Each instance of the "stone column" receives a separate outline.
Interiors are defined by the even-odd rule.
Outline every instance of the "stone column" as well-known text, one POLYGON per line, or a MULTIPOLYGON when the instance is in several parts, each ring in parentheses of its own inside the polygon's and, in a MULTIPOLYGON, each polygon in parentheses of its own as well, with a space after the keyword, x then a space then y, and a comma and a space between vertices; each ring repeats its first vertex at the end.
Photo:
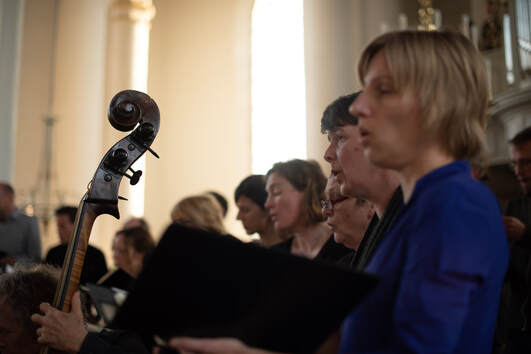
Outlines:
MULTIPOLYGON (((106 107, 114 95, 121 90, 130 89, 146 92, 147 88, 149 45, 149 35, 151 27, 151 22, 156 12, 151 0, 116 0, 111 3, 109 10, 107 41, 105 97, 106 107)), ((144 212, 144 193, 146 173, 145 168, 145 155, 132 166, 136 170, 141 169, 144 173, 138 185, 130 186, 128 178, 123 177, 119 194, 130 200, 120 203, 121 222, 131 216, 142 216, 144 212)), ((104 126, 104 138, 106 150, 127 134, 115 130, 106 122, 104 126)))
POLYGON ((16 123, 19 82, 20 51, 22 32, 22 21, 24 5, 24 1, 12 0, 0 0, 0 118, 0 180, 6 180, 12 183, 14 172, 14 151, 16 132, 16 123))

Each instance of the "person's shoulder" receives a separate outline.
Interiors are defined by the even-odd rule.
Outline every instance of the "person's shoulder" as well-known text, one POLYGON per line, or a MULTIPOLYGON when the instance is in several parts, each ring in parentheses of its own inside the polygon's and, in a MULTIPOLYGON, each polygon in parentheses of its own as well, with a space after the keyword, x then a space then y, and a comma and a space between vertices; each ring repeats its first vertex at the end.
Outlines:
MULTIPOLYGON (((424 194, 419 196, 419 204, 416 212, 417 216, 416 221, 423 226, 422 229, 429 233, 432 241, 451 245, 468 244, 477 246, 483 243, 500 245, 505 242, 505 236, 500 209, 495 196, 486 185, 468 176, 458 175, 438 182, 433 188, 428 188, 424 194)), ((424 237, 422 234, 417 236, 424 237)))
MULTIPOLYGON (((450 179, 444 181, 434 188, 431 193, 425 193, 421 207, 417 208, 413 218, 409 218, 408 252, 414 254, 424 261, 423 265, 428 264, 435 264, 439 269, 462 269, 480 274, 485 274, 497 267, 503 268, 508 258, 508 248, 501 213, 494 195, 485 185, 471 178, 450 179)), ((416 258, 411 255, 407 256, 412 259, 416 258)))
POLYGON ((126 272, 120 268, 110 271, 104 275, 98 280, 97 284, 102 286, 109 287, 114 287, 125 290, 130 290, 135 283, 135 279, 126 272))
POLYGON ((290 251, 292 242, 293 242, 293 236, 290 237, 290 238, 286 240, 271 246, 270 249, 280 251, 290 251))
POLYGON ((508 209, 516 207, 517 208, 524 205, 528 205, 531 204, 531 197, 527 195, 519 195, 519 196, 512 198, 507 202, 507 207, 508 209))
POLYGON ((90 253, 95 256, 104 256, 103 252, 98 248, 94 246, 89 244, 87 250, 87 254, 90 253))
POLYGON ((419 199, 422 204, 427 204, 438 207, 431 210, 435 212, 438 210, 455 213, 464 208, 470 208, 474 209, 478 212, 486 211, 491 212, 499 211, 497 200, 493 192, 484 184, 476 180, 471 176, 461 174, 457 174, 447 178, 436 181, 433 185, 426 187, 419 196, 419 199))
POLYGON ((331 234, 327 241, 324 245, 322 249, 326 256, 327 255, 331 256, 335 262, 339 260, 344 256, 350 254, 352 250, 343 245, 343 244, 335 242, 333 234, 331 234))
POLYGON ((17 221, 17 222, 31 224, 37 224, 37 219, 35 216, 31 216, 25 213, 21 210, 16 208, 11 216, 11 218, 17 221))
POLYGON ((61 265, 66 253, 67 247, 67 245, 60 244, 58 245, 53 247, 49 249, 47 253, 45 258, 45 262, 48 263, 57 265, 61 265))
POLYGON ((48 252, 50 253, 54 253, 59 252, 65 250, 66 250, 67 246, 68 245, 60 244, 55 246, 51 248, 50 248, 48 252))

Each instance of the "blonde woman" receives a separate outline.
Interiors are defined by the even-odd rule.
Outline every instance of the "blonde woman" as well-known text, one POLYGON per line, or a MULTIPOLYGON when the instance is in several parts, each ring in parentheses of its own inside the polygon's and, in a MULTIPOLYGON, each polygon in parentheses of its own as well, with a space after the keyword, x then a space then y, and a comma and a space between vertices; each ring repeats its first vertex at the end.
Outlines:
POLYGON ((380 277, 379 287, 349 317, 343 327, 340 352, 491 353, 500 292, 508 262, 508 250, 502 221, 496 198, 487 187, 473 178, 469 161, 479 162, 485 153, 485 134, 488 93, 483 59, 473 44, 460 34, 451 32, 404 31, 385 34, 374 40, 363 52, 358 67, 359 78, 365 88, 350 107, 350 112, 357 117, 361 143, 365 156, 376 166, 396 171, 400 179, 405 204, 364 270, 380 277))
POLYGON ((227 234, 226 230, 223 224, 221 205, 209 194, 205 194, 203 195, 196 195, 187 197, 178 202, 173 209, 171 213, 172 222, 181 224, 190 227, 221 234, 227 234))

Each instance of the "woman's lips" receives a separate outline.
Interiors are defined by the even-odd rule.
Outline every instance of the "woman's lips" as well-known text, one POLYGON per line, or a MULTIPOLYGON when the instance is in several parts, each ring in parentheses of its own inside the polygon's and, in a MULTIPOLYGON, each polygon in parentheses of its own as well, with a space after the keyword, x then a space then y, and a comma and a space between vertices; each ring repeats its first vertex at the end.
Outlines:
POLYGON ((359 128, 360 138, 360 143, 364 146, 365 146, 369 143, 368 142, 370 136, 370 132, 366 129, 361 127, 359 128))

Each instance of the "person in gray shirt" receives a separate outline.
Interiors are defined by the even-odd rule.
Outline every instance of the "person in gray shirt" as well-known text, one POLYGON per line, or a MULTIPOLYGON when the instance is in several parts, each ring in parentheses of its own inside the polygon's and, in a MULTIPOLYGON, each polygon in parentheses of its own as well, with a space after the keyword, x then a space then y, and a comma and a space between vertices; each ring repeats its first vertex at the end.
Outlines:
POLYGON ((0 182, 0 250, 17 260, 24 259, 34 261, 40 261, 42 249, 38 224, 36 218, 26 215, 15 207, 15 192, 11 185, 5 182, 0 182))

